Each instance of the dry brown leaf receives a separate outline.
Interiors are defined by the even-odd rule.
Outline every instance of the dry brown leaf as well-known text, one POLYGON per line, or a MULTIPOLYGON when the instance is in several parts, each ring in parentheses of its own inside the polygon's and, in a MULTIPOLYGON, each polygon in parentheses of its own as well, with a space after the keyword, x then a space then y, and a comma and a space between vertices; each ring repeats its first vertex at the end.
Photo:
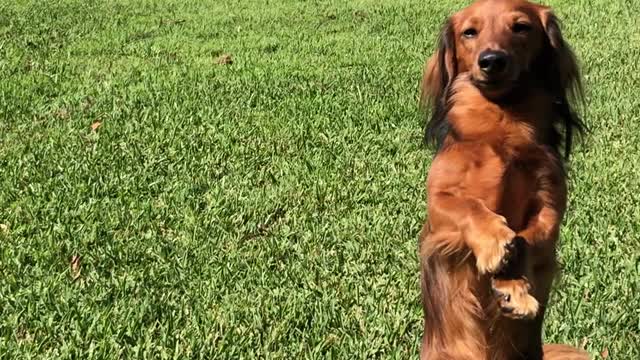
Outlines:
POLYGON ((71 265, 70 263, 73 279, 74 281, 78 279, 80 276, 80 271, 81 271, 80 267, 80 263, 81 259, 79 255, 74 255, 71 260, 71 265))
POLYGON ((90 127, 92 132, 96 132, 97 130, 102 124, 100 121, 95 121, 90 127))
POLYGON ((222 54, 215 59, 216 64, 223 65, 229 65, 233 63, 233 60, 231 55, 229 54, 222 54))
POLYGON ((600 355, 601 355, 602 359, 607 359, 609 355, 609 352, 607 347, 605 347, 603 351, 602 351, 600 355))

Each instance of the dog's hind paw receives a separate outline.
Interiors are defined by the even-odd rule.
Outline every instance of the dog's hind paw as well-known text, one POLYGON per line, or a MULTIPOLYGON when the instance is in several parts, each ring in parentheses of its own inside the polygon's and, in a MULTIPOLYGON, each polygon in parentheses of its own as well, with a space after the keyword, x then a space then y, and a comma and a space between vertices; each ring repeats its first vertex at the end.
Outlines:
POLYGON ((504 280, 494 278, 492 281, 492 289, 497 300, 498 306, 503 316, 513 319, 530 319, 535 318, 538 313, 540 307, 539 303, 530 293, 531 287, 529 283, 525 278, 504 280))

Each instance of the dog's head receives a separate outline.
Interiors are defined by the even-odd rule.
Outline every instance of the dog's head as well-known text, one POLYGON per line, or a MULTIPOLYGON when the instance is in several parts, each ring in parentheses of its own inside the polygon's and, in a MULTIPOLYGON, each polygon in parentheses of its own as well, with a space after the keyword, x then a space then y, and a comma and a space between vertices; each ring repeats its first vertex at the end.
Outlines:
MULTIPOLYGON (((449 87, 457 76, 465 73, 489 101, 499 101, 507 96, 521 84, 532 81, 541 86, 559 102, 566 103, 568 112, 568 98, 581 97, 582 93, 578 65, 570 48, 561 35, 559 22, 549 7, 536 4, 523 0, 478 0, 468 7, 456 13, 448 19, 440 35, 437 51, 428 61, 423 74, 421 99, 424 105, 430 101, 433 108, 432 116, 436 118, 446 113, 446 103, 449 87)), ((426 138, 438 138, 443 135, 437 128, 440 124, 432 122, 437 119, 432 118, 426 138)))

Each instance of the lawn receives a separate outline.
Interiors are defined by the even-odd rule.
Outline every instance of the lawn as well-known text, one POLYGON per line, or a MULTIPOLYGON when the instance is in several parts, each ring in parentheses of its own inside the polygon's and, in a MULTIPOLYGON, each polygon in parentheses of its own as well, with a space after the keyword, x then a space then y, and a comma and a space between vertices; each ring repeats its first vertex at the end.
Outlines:
MULTIPOLYGON (((437 32, 445 17, 466 2, 456 0, 246 1, 23 1, 1 0, 0 5, 0 358, 95 359, 141 358, 272 359, 416 359, 421 331, 416 239, 425 214, 424 181, 433 151, 421 145, 422 119, 416 104, 422 64, 432 50, 437 32)), ((564 23, 565 33, 582 62, 587 92, 585 119, 591 130, 573 156, 570 167, 570 204, 559 253, 563 268, 545 325, 545 340, 582 346, 594 355, 617 359, 640 359, 640 20, 640 2, 632 0, 550 0, 564 23)))

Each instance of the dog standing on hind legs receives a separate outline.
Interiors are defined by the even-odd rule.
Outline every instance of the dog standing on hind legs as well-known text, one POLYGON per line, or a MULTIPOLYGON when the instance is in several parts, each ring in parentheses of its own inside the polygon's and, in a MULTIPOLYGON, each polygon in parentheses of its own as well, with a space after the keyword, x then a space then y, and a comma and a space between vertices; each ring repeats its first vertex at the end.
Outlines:
POLYGON ((422 360, 589 359, 586 353, 568 346, 542 344, 542 322, 556 268, 555 248, 567 201, 566 175, 564 164, 571 150, 573 131, 583 129, 582 123, 572 108, 572 101, 581 99, 582 92, 578 68, 574 55, 562 37, 557 19, 548 7, 521 0, 480 0, 451 16, 442 30, 437 51, 427 63, 422 83, 423 105, 431 106, 431 117, 426 127, 426 138, 437 145, 438 151, 431 165, 427 181, 428 217, 420 235, 419 248, 424 325, 421 353, 422 360))

